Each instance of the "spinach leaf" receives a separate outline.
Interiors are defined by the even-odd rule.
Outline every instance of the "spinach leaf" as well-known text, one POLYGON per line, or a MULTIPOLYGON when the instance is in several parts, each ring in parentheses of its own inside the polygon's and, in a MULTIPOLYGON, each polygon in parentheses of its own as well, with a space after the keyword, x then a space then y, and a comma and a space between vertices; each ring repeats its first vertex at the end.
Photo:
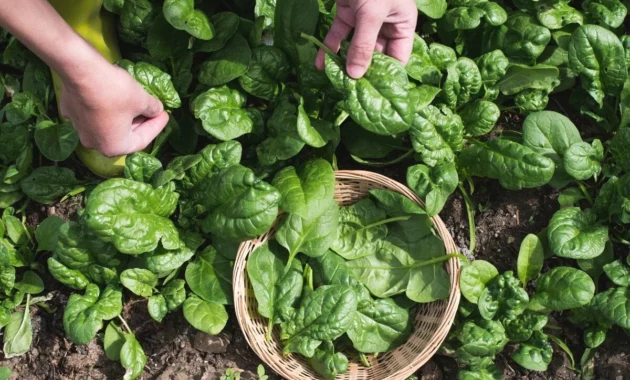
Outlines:
POLYGON ((539 305, 546 309, 557 311, 572 309, 588 304, 593 297, 595 290, 595 285, 592 279, 584 272, 580 270, 568 267, 559 266, 552 269, 542 275, 536 282, 536 293, 531 302, 535 305, 539 305))
POLYGON ((284 343, 283 352, 287 354, 297 352, 308 358, 313 357, 317 348, 325 341, 332 341, 346 332, 351 325, 355 318, 357 307, 357 298, 354 291, 350 288, 337 285, 323 286, 305 295, 299 308, 295 313, 294 317, 281 325, 282 329, 281 338, 284 343))
POLYGON ((202 41, 195 45, 197 51, 210 53, 223 49, 231 38, 235 35, 239 27, 240 22, 240 17, 234 13, 230 12, 220 12, 211 16, 209 21, 214 26, 215 34, 210 40, 202 41))
POLYGON ((202 11, 195 9, 195 4, 194 0, 165 0, 163 7, 163 12, 166 19, 174 28, 188 32, 191 35, 202 40, 211 40, 215 35, 215 31, 214 27, 209 21, 206 15, 202 11))
POLYGON ((513 360, 524 368, 535 371, 546 371, 551 361, 553 353, 553 348, 549 342, 547 336, 540 331, 534 331, 533 335, 528 341, 521 343, 518 349, 512 356, 513 360))
POLYGON ((309 35, 314 35, 316 30, 319 16, 319 6, 317 0, 275 0, 275 10, 272 12, 273 4, 270 0, 267 0, 269 3, 262 14, 270 18, 273 14, 274 36, 274 45, 284 51, 293 63, 294 65, 299 62, 297 50, 298 45, 302 44, 304 40, 299 36, 303 33, 309 35))
POLYGON ((411 189, 425 201, 427 214, 431 216, 437 215, 443 208, 448 198, 455 190, 459 182, 457 171, 455 165, 450 163, 445 163, 431 168, 421 164, 410 166, 407 170, 407 183, 411 189))
POLYGON ((604 151, 603 146, 600 140, 595 139, 590 146, 587 142, 581 142, 571 145, 565 154, 564 161, 564 166, 567 173, 574 178, 578 180, 585 180, 591 177, 596 176, 601 172, 601 166, 600 162, 604 159, 604 151))
POLYGON ((48 269, 50 273, 56 280, 65 285, 78 290, 86 288, 90 282, 87 278, 81 271, 69 268, 57 260, 53 256, 47 259, 48 269))
POLYGON ((418 10, 420 11, 429 17, 433 19, 440 19, 445 13, 447 8, 447 4, 445 0, 415 0, 418 10))
POLYGON ((133 334, 124 334, 125 342, 122 346, 120 352, 120 361, 122 365, 126 370, 123 379, 126 380, 130 380, 138 378, 142 373, 146 364, 147 359, 141 346, 133 334))
POLYGON ((157 276, 150 271, 145 269, 125 269, 120 275, 120 283, 135 294, 142 297, 150 297, 153 293, 153 289, 157 284, 157 276))
POLYGON ((179 95, 174 87, 170 75, 164 72, 157 67, 146 62, 140 62, 134 63, 128 60, 120 60, 117 64, 131 74, 136 80, 147 92, 161 101, 166 107, 175 108, 181 107, 181 100, 179 95))
POLYGON ((527 293, 520 285, 519 280, 515 278, 512 271, 507 271, 491 279, 479 296, 478 304, 480 316, 486 320, 499 319, 512 320, 516 318, 525 311, 529 302, 529 298, 527 293))
POLYGON ((456 334, 457 338, 462 344, 457 350, 455 354, 457 359, 464 364, 474 366, 486 362, 488 357, 492 358, 498 353, 502 351, 508 340, 505 334, 505 330, 503 326, 500 322, 488 320, 480 320, 478 321, 466 321, 456 334))
POLYGON ((263 233, 270 227, 277 217, 280 198, 279 192, 269 184, 258 179, 251 169, 238 165, 234 165, 225 169, 214 177, 206 177, 201 187, 201 194, 205 194, 203 204, 211 213, 203 220, 203 230, 221 238, 233 240, 243 240, 255 237, 263 233))
POLYGON ((173 223, 169 218, 175 211, 179 195, 167 186, 155 189, 149 185, 125 179, 110 179, 98 185, 92 192, 86 204, 85 213, 85 221, 90 231, 103 240, 112 243, 120 252, 128 254, 139 254, 155 250, 160 242, 165 249, 176 249, 180 247, 181 243, 178 232, 173 223))
POLYGON ((540 273, 542 269, 544 261, 544 249, 541 241, 535 234, 529 234, 522 240, 517 261, 517 270, 518 276, 524 286, 531 280, 536 278, 540 273))
POLYGON ((344 108, 356 123, 371 132, 381 135, 391 135, 405 131, 409 129, 413 120, 414 107, 409 101, 409 81, 407 73, 401 63, 395 59, 379 53, 375 53, 372 63, 364 77, 355 80, 347 75, 342 64, 330 56, 326 56, 326 74, 335 88, 343 92, 344 96, 344 108), (375 103, 380 106, 374 107, 375 103))
POLYGON ((545 157, 526 146, 506 139, 495 139, 484 142, 477 142, 465 148, 459 156, 459 161, 465 170, 471 175, 498 179, 501 185, 507 189, 514 190, 542 186, 550 181, 554 172, 554 163, 549 158, 545 157))
POLYGON ((169 310, 167 306, 166 300, 163 295, 159 294, 160 295, 155 295, 148 298, 148 302, 147 307, 149 314, 152 318, 158 322, 161 322, 168 312, 169 310))
POLYGON ((492 131, 500 116, 500 109, 495 103, 483 100, 477 100, 476 102, 467 104, 461 111, 460 114, 467 133, 473 136, 479 136, 484 135, 492 131))
POLYGON ((35 130, 34 138, 37 145, 40 150, 45 157, 53 161, 63 161, 67 159, 76 148, 79 142, 79 137, 70 122, 56 123, 45 120, 38 123, 35 130))
POLYGON ((468 265, 464 266, 461 272, 459 281, 462 294, 468 301, 474 304, 477 304, 479 297, 485 288, 487 284, 499 274, 496 268, 489 262, 482 260, 476 260, 468 265))
POLYGON ((71 191, 78 183, 72 170, 65 168, 44 166, 36 169, 27 177, 21 183, 21 189, 29 198, 39 203, 46 204, 51 204, 59 198, 71 191))
POLYGON ((162 295, 164 296, 169 311, 173 311, 178 309, 182 305, 186 298, 185 281, 180 279, 174 279, 164 286, 162 290, 162 295))
MULTIPOLYGON (((296 304, 302 292, 302 266, 299 260, 293 260, 285 272, 285 267, 288 259, 286 254, 278 244, 272 241, 257 248, 250 256, 247 263, 247 273, 252 285, 258 306, 258 312, 264 317, 269 319, 270 325, 279 323, 288 318, 296 304)), ((268 336, 271 336, 271 331, 267 331, 268 336)))
POLYGON ((248 70, 245 74, 239 77, 239 83, 246 92, 260 98, 271 101, 275 100, 280 93, 282 84, 286 82, 289 76, 291 68, 287 56, 278 48, 267 46, 262 46, 257 48, 253 49, 251 59, 248 70))
POLYGON ((377 202, 377 206, 385 211, 389 217, 400 217, 407 216, 411 214, 425 214, 425 211, 416 203, 404 195, 393 190, 373 189, 368 192, 377 202))
POLYGON ((57 244, 59 230, 61 226, 65 223, 60 217, 54 215, 48 217, 42 221, 35 231, 35 237, 38 243, 37 250, 38 252, 43 251, 54 251, 57 244))
POLYGON ((339 225, 337 238, 332 245, 331 249, 344 258, 349 260, 373 254, 379 247, 380 241, 387 235, 386 216, 385 211, 379 208, 369 199, 364 199, 350 206, 341 208, 339 212, 339 225))
POLYGON ((232 37, 221 50, 214 52, 201 66, 199 76, 199 81, 203 84, 210 86, 220 86, 240 77, 247 72, 250 64, 251 56, 251 50, 247 41, 239 34, 232 35, 232 37))
POLYGON ((120 327, 113 322, 110 322, 105 330, 103 342, 105 353, 108 359, 115 361, 120 361, 120 351, 125 342, 125 336, 123 332, 120 327))
POLYGON ((77 344, 87 344, 94 338, 96 334, 103 326, 103 321, 112 319, 119 315, 122 311, 122 294, 120 290, 114 287, 106 287, 101 294, 99 287, 93 284, 88 284, 84 295, 77 294, 73 294, 69 297, 67 306, 64 311, 63 319, 64 329, 70 340, 77 344))
POLYGON ((153 176, 162 169, 162 164, 158 159, 151 155, 141 151, 142 152, 137 152, 127 156, 126 155, 124 172, 125 178, 139 182, 147 183, 151 183, 153 176))
POLYGON ((348 336, 352 342, 355 349, 360 352, 369 353, 386 352, 394 348, 406 340, 412 330, 412 319, 408 310, 398 306, 392 299, 382 299, 370 300, 361 300, 358 304, 356 316, 351 326, 347 332, 348 336))
POLYGON ((615 260, 604 265, 603 270, 606 275, 611 281, 617 285, 626 287, 630 285, 630 268, 624 264, 621 260, 615 260))
POLYGON ((217 254, 213 246, 209 246, 197 255, 196 259, 187 265, 185 273, 186 282, 193 293, 208 302, 219 304, 231 304, 233 299, 232 294, 232 264, 222 256, 217 254))
POLYGON ((577 28, 572 34, 569 46, 569 67, 580 77, 583 89, 589 93, 601 107, 603 104, 605 95, 618 96, 621 91, 628 76, 628 72, 625 63, 623 46, 616 35, 603 27, 596 25, 584 25, 577 28))
POLYGON ((316 349, 313 357, 309 359, 309 363, 317 373, 321 375, 326 379, 332 380, 339 374, 343 374, 347 372, 348 364, 348 359, 342 352, 335 353, 333 344, 330 342, 323 342, 321 346, 316 349))
POLYGON ((476 64, 472 59, 465 57, 460 57, 457 61, 450 64, 447 68, 447 76, 443 88, 443 92, 446 102, 451 109, 455 110, 457 107, 469 102, 473 96, 479 92, 482 86, 482 80, 480 72, 476 64))
POLYGON ((196 329, 211 335, 215 335, 222 331, 226 324, 228 319, 228 315, 223 305, 212 303, 205 301, 193 294, 186 299, 183 304, 183 313, 186 320, 196 329))
POLYGON ((279 171, 274 178, 272 184, 280 193, 282 197, 280 208, 286 212, 300 216, 308 221, 311 221, 319 217, 326 212, 335 202, 333 197, 335 185, 335 176, 332 168, 330 164, 324 160, 320 159, 307 161, 304 165, 297 167, 289 166, 279 171))
POLYGON ((576 207, 572 207, 559 210, 552 217, 547 230, 547 234, 551 249, 556 256, 579 259, 591 259, 598 256, 604 251, 606 243, 608 240, 608 228, 598 223, 596 215, 590 210, 581 210, 576 207))
POLYGON ((426 164, 432 167, 442 163, 451 163, 455 161, 455 153, 459 152, 463 147, 464 142, 463 137, 464 125, 459 115, 455 114, 445 106, 438 108, 434 106, 430 106, 415 115, 411 129, 410 134, 414 150, 419 153, 426 164))

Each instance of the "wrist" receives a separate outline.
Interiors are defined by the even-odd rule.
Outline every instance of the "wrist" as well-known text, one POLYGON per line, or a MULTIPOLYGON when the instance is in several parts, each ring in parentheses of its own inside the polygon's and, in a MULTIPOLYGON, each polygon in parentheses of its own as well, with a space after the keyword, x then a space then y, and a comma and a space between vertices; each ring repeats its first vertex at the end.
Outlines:
POLYGON ((68 38, 66 45, 68 49, 64 49, 64 54, 53 60, 50 64, 51 68, 57 73, 62 80, 64 84, 81 87, 93 81, 94 76, 103 76, 112 66, 93 46, 76 33, 72 33, 68 38))

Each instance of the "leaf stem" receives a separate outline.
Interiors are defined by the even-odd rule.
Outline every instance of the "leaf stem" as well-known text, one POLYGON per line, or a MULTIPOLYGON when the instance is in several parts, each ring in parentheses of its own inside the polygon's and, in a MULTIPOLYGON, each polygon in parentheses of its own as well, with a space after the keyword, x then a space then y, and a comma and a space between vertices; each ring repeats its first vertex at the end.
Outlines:
POLYGON ((559 338, 553 335, 548 334, 549 339, 553 341, 555 343, 569 356, 571 363, 571 368, 575 368, 575 362, 573 354, 571 350, 566 344, 566 343, 559 338))
POLYGON ((591 206, 595 205, 594 204, 594 202, 588 191, 588 190, 585 185, 582 181, 576 181, 577 184, 579 188, 591 206))
POLYGON ((265 333, 267 343, 270 343, 271 341, 273 326, 273 321, 270 317, 270 319, 268 319, 268 323, 267 330, 266 335, 265 333))
POLYGON ((412 215, 403 215, 405 216, 394 217, 379 221, 362 228, 363 229, 367 229, 379 226, 385 224, 401 221, 405 221, 410 219, 412 215))
POLYGON ((469 241, 470 239, 469 249, 471 253, 475 251, 476 245, 476 232, 474 204, 465 189, 462 183, 458 184, 458 188, 460 191, 464 200, 466 207, 468 221, 469 227, 469 241))
POLYGON ((331 50, 320 41, 313 36, 303 33, 301 33, 301 37, 311 42, 319 48, 321 49, 329 55, 334 59, 340 61, 341 59, 338 55, 331 50))
POLYGON ((130 334, 133 334, 133 332, 132 330, 124 319, 123 319, 121 315, 118 315, 118 317, 127 330, 130 334))
POLYGON ((375 162, 363 160, 363 159, 354 155, 350 155, 352 159, 361 164, 372 167, 384 167, 398 163, 413 155, 415 151, 413 149, 395 148, 396 149, 402 149, 407 151, 400 156, 393 159, 389 161, 383 162, 375 162))

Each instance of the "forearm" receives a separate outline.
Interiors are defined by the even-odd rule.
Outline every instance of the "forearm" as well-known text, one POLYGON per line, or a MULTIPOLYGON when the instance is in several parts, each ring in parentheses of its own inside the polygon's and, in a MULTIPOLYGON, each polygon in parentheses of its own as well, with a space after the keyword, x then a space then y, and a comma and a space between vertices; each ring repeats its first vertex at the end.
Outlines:
POLYGON ((96 67, 107 63, 105 59, 86 41, 82 38, 69 26, 46 0, 0 0, 0 25, 10 32, 54 70, 65 81, 79 82, 82 78, 94 71, 96 67))

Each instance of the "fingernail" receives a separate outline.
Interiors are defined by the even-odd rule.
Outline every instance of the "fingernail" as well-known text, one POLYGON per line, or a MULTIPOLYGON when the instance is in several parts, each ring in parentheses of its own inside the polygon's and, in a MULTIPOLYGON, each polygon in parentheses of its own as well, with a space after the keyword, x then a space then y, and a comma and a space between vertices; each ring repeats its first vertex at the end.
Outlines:
POLYGON ((351 77, 355 79, 359 79, 360 78, 366 73, 366 69, 360 66, 356 65, 348 65, 347 68, 347 74, 351 77))

